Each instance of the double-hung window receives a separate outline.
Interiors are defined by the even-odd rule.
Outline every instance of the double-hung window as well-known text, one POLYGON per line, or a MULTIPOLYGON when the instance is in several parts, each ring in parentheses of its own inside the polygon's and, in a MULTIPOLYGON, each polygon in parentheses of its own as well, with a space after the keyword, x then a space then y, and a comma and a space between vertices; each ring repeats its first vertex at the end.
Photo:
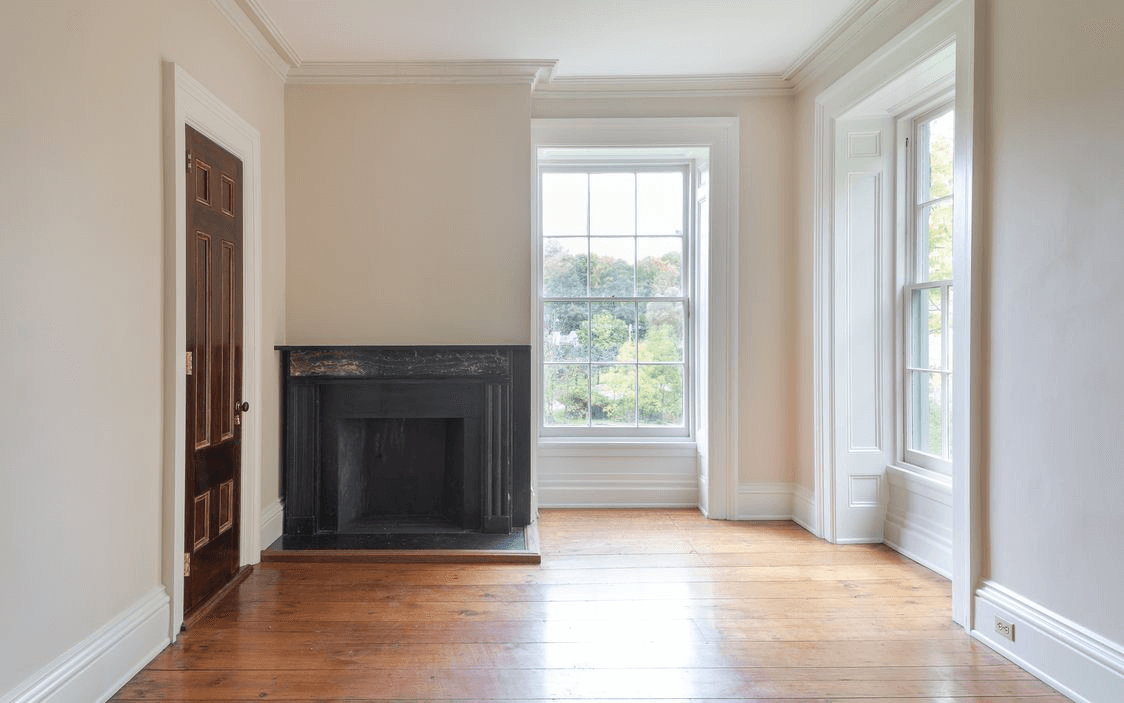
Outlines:
POLYGON ((952 448, 952 322, 953 142, 954 113, 950 105, 945 104, 911 121, 912 128, 906 152, 910 175, 906 206, 906 284, 903 291, 904 321, 904 393, 904 459, 907 463, 949 473, 952 448))
POLYGON ((540 164, 540 190, 542 357, 542 434, 549 436, 629 436, 689 434, 691 350, 689 341, 692 168, 690 163, 616 160, 609 162, 540 164))

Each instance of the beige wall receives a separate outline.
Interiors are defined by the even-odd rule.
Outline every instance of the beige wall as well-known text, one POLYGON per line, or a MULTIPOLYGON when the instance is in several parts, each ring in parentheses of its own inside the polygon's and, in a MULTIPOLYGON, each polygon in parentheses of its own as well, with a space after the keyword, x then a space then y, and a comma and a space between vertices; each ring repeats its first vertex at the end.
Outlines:
POLYGON ((288 340, 294 344, 366 344, 529 343, 531 261, 530 86, 290 86, 285 94, 288 190, 288 340))
MULTIPOLYGON (((983 197, 984 227, 977 235, 985 240, 984 335, 980 343, 988 360, 983 459, 984 577, 1114 642, 1124 642, 1124 611, 1105 600, 1115 584, 1124 583, 1124 561, 1107 555, 1124 554, 1124 533, 1119 528, 1124 496, 1124 473, 1117 440, 1124 383, 1118 353, 1124 342, 1124 233, 1124 141, 1119 136, 1120 115, 1124 114, 1124 45, 1118 40, 1124 28, 1124 5, 1115 0, 1061 3, 1050 0, 978 0, 985 33, 977 39, 977 60, 984 68, 977 91, 977 119, 983 120, 983 197)), ((795 122, 797 268, 794 280, 800 319, 795 344, 800 353, 796 387, 798 424, 797 461, 799 482, 812 486, 812 255, 814 98, 935 3, 906 3, 859 46, 796 97, 795 122)))
POLYGON ((1124 529, 1124 463, 1120 449, 1124 376, 1120 361, 1124 336, 1124 144, 1120 130, 1124 106, 1124 5, 1116 0, 1059 3, 1048 0, 996 0, 989 5, 985 98, 987 176, 990 186, 985 227, 990 243, 990 315, 986 321, 989 353, 989 441, 985 452, 987 553, 984 576, 1118 643, 1124 643, 1124 612, 1116 595, 1124 581, 1124 529))
MULTIPOLYGON (((286 95, 288 206, 288 338, 291 343, 368 343, 372 344, 530 342, 531 244, 530 99, 526 88, 477 86, 404 87, 289 86, 286 95)), ((789 481, 792 477, 789 388, 793 356, 788 272, 793 268, 791 240, 791 99, 664 101, 538 101, 533 117, 735 115, 741 118, 741 351, 742 481, 789 481)))
MULTIPOLYGON (((0 209, 0 477, 3 487, 0 537, 0 696, 160 586, 161 551, 163 250, 162 60, 176 61, 261 131, 263 144, 264 340, 270 347, 284 336, 283 86, 210 3, 191 0, 50 1, 6 3, 0 29, 0 209)), ((266 503, 277 496, 277 401, 275 384, 265 383, 263 462, 266 503)), ((263 351, 265 380, 278 377, 274 353, 263 351)))
POLYGON ((793 460, 795 437, 791 430, 794 418, 791 388, 794 370, 794 310, 790 284, 795 252, 792 231, 794 165, 791 158, 793 138, 791 97, 766 98, 653 99, 603 100, 541 99, 534 102, 535 118, 737 116, 740 128, 739 275, 739 400, 740 442, 739 477, 742 483, 794 481, 793 460))

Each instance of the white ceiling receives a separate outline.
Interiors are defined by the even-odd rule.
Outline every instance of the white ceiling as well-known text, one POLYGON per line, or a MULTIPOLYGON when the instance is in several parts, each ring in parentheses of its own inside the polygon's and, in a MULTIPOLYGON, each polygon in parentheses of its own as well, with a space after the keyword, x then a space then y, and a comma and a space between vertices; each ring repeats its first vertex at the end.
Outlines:
POLYGON ((868 0, 256 0, 258 14, 300 62, 470 61, 495 60, 557 60, 554 76, 618 77, 726 75, 781 75, 797 67, 798 63, 872 3, 868 0))

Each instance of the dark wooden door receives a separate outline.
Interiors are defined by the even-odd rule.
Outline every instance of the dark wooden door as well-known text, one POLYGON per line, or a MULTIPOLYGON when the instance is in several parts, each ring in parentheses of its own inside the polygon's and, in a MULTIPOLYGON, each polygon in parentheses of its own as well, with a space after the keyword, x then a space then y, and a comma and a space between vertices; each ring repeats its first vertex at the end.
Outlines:
POLYGON ((189 611, 229 581, 239 566, 241 415, 247 408, 242 404, 242 162, 193 129, 187 126, 187 357, 186 500, 185 525, 185 612, 189 611))

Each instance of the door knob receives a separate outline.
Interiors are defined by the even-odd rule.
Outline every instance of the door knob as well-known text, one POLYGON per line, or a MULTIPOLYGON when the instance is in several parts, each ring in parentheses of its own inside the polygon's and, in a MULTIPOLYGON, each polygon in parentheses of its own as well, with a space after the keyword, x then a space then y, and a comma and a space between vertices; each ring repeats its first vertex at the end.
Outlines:
POLYGON ((242 401, 241 403, 235 402, 235 411, 239 413, 246 413, 249 409, 249 403, 246 401, 242 401))

